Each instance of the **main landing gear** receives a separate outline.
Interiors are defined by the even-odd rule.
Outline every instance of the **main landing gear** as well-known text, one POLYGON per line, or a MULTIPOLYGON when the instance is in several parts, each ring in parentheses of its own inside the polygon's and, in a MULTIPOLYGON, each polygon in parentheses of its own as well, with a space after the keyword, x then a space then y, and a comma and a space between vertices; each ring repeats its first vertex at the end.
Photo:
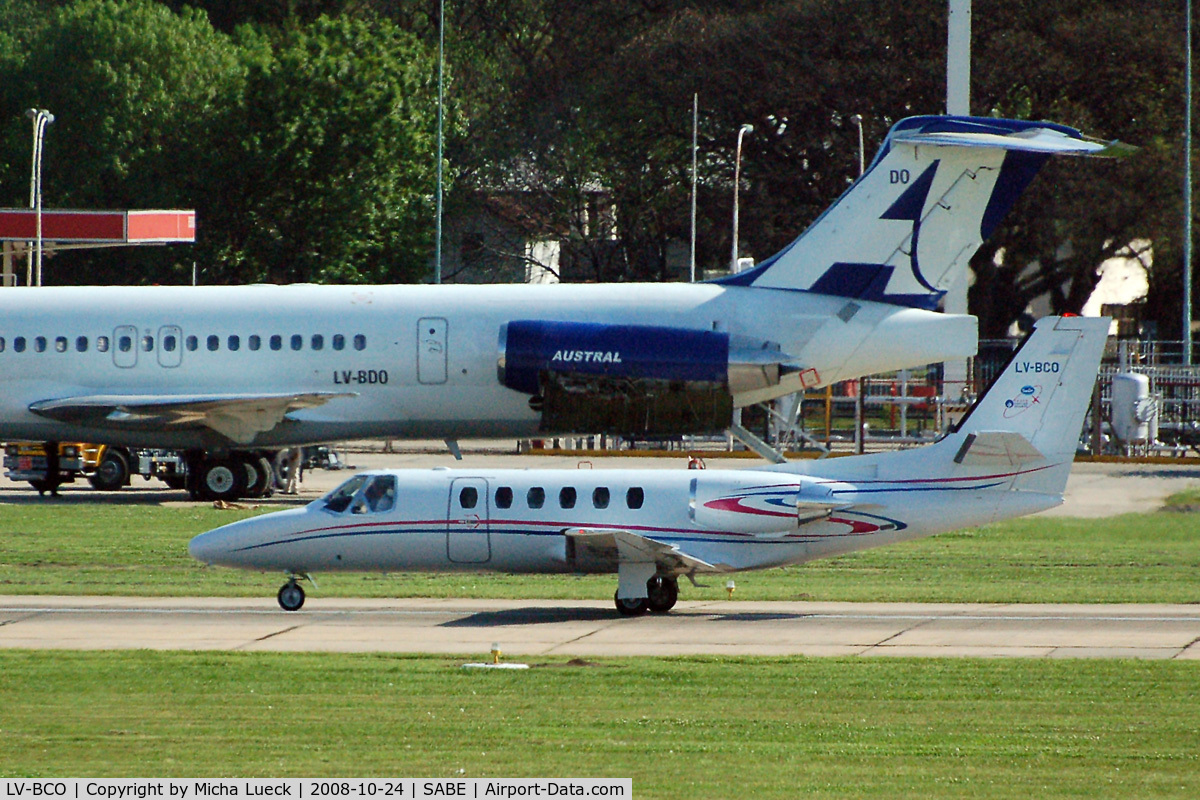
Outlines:
POLYGON ((672 609, 678 600, 678 583, 676 577, 659 576, 655 575, 647 581, 647 596, 642 598, 622 598, 614 596, 616 608, 622 616, 638 616, 650 612, 658 614, 666 613, 672 609))
POLYGON ((232 502, 242 498, 258 498, 270 496, 274 489, 274 474, 270 459, 260 452, 235 452, 223 457, 206 454, 189 454, 187 488, 194 499, 232 502))

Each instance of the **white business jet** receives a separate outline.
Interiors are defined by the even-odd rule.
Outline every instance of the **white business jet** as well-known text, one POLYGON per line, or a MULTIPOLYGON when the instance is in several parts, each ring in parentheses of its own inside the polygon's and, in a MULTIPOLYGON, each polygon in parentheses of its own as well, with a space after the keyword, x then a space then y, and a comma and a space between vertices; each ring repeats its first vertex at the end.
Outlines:
POLYGON ((794 564, 1038 512, 1060 505, 1105 344, 1110 320, 1104 318, 1043 318, 1000 376, 953 432, 934 444, 911 450, 738 470, 388 470, 358 474, 325 497, 306 506, 233 523, 195 537, 188 547, 193 557, 205 563, 247 569, 285 571, 290 577, 277 596, 284 610, 299 610, 306 596, 296 580, 318 571, 486 570, 512 572, 617 572, 616 608, 625 615, 669 611, 678 599, 678 578, 794 564))
POLYGON ((917 117, 895 124, 867 172, 797 240, 750 271, 696 284, 121 287, 43 288, 0 292, 0 440, 76 441, 188 450, 192 493, 214 500, 242 496, 262 450, 352 438, 522 437, 573 432, 655 437, 729 430, 735 408, 874 372, 970 356, 977 346, 976 318, 932 310, 1049 155, 1121 155, 1124 146, 1090 141, 1073 129, 1053 124, 976 118, 917 117))

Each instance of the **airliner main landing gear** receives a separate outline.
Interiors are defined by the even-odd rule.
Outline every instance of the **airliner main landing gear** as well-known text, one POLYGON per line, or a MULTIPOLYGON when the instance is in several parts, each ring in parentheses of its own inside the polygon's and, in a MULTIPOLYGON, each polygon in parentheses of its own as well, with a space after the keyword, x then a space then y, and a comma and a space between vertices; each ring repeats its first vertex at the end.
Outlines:
POLYGON ((640 598, 620 598, 618 593, 614 595, 615 607, 622 616, 638 616, 650 612, 658 614, 666 613, 674 607, 678 598, 678 583, 676 577, 662 576, 656 575, 647 581, 647 596, 640 598))

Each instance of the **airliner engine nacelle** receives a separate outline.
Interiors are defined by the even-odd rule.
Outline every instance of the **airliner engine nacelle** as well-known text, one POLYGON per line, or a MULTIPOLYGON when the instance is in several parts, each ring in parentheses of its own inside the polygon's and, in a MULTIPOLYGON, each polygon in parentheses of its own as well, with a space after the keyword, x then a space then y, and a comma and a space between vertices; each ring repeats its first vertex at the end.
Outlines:
POLYGON ((673 435, 724 431, 732 422, 733 394, 777 385, 788 360, 777 343, 750 341, 723 332, 669 327, 517 319, 500 326, 498 376, 504 386, 531 395, 530 406, 541 412, 540 430, 545 433, 593 432, 623 435, 673 435))

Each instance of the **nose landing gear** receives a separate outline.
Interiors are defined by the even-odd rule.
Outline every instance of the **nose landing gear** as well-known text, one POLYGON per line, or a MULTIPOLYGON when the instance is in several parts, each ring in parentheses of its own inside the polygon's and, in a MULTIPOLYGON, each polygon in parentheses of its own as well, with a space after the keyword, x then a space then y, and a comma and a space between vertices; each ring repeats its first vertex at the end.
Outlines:
POLYGON ((281 608, 286 611, 297 611, 303 606, 306 596, 305 592, 298 582, 301 578, 308 578, 308 575, 292 575, 287 582, 280 589, 277 595, 277 599, 281 608))

